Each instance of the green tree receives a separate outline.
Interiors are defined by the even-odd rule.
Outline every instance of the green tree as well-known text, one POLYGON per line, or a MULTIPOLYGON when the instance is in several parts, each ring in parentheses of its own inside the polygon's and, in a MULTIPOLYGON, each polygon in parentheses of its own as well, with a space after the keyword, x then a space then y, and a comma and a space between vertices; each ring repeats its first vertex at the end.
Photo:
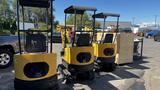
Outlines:
MULTIPOLYGON (((42 23, 46 22, 46 10, 43 8, 42 8, 29 7, 25 8, 24 9, 24 14, 25 20, 23 21, 28 22, 44 22, 42 23)), ((14 13, 16 16, 16 3, 17 5, 16 1, 18 0, 13 0, 12 4, 13 10, 15 13, 14 13)), ((49 14, 50 16, 50 11, 49 14)), ((49 18, 48 20, 50 20, 49 18)))
POLYGON ((0 27, 1 31, 0 32, 12 32, 10 31, 12 24, 12 19, 15 17, 14 12, 11 7, 10 5, 12 5, 12 0, 0 0, 0 27))
POLYGON ((35 16, 37 18, 38 22, 46 22, 46 10, 42 8, 43 9, 36 8, 32 8, 32 11, 31 11, 35 16))
POLYGON ((0 4, 0 12, 3 17, 8 17, 9 19, 10 10, 11 12, 9 5, 9 1, 7 0, 2 0, 0 4))
MULTIPOLYGON (((16 29, 16 25, 15 20, 16 20, 17 4, 17 0, 0 0, 0 26, 4 29, 12 29, 12 34, 13 32, 14 34, 14 30, 13 29, 16 29)), ((25 22, 36 23, 46 23, 46 10, 43 8, 26 7, 24 7, 24 8, 24 20, 25 22)), ((22 9, 20 6, 20 21, 22 21, 22 9)), ((48 17, 48 23, 51 19, 50 18, 51 18, 50 14, 50 10, 48 8, 49 13, 48 11, 49 19, 48 17)), ((52 24, 56 25, 59 24, 59 23, 60 22, 56 21, 52 24)), ((53 10, 55 11, 54 8, 53 10)), ((48 24, 50 24, 49 22, 48 24)), ((54 18, 54 15, 53 16, 54 18)))
POLYGON ((15 16, 17 11, 16 12, 17 6, 17 0, 13 0, 12 4, 13 12, 14 12, 14 16, 15 16))
POLYGON ((15 33, 17 29, 16 20, 12 20, 11 26, 10 30, 11 34, 15 34, 15 33))
MULTIPOLYGON (((84 13, 82 20, 82 27, 88 27, 92 27, 92 20, 93 20, 91 15, 86 13, 84 13)), ((67 22, 66 23, 70 25, 74 25, 75 17, 74 15, 70 15, 67 19, 67 22)), ((82 28, 80 27, 81 25, 81 15, 77 15, 76 17, 77 21, 76 22, 78 30, 79 29, 82 28)), ((100 27, 100 23, 96 21, 96 23, 95 27, 99 28, 100 27)))
POLYGON ((56 26, 59 25, 59 21, 55 21, 54 24, 54 28, 58 27, 56 26))

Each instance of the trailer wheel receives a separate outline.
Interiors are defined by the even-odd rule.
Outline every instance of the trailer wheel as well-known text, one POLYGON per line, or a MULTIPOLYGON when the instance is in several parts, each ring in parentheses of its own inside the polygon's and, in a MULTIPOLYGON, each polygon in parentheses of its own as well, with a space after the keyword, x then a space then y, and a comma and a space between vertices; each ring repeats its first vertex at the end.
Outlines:
POLYGON ((0 69, 3 69, 9 67, 12 63, 13 59, 13 55, 11 51, 10 53, 10 50, 4 49, 0 49, 0 69))

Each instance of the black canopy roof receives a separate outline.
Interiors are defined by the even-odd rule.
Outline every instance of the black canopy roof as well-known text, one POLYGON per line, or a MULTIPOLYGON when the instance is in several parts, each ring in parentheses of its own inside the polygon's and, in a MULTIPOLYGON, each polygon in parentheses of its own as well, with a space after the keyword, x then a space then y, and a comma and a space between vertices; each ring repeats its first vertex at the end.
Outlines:
POLYGON ((48 8, 50 7, 50 1, 52 0, 19 0, 21 6, 35 7, 48 8))
POLYGON ((73 5, 69 7, 64 10, 64 13, 74 14, 75 9, 76 10, 76 14, 82 14, 86 11, 94 11, 98 10, 94 7, 90 7, 78 6, 73 6, 73 5))
POLYGON ((104 12, 100 13, 99 13, 92 16, 92 17, 99 18, 105 18, 109 16, 114 17, 120 17, 120 14, 107 13, 102 13, 104 12))

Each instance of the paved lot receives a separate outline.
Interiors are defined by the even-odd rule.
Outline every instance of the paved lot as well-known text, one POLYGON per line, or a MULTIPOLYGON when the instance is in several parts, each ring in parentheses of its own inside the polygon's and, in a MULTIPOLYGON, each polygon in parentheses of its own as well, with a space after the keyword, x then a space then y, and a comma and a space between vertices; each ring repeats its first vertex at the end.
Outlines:
MULTIPOLYGON (((160 65, 160 61, 159 63, 160 57, 160 42, 154 42, 153 40, 149 39, 145 39, 144 42, 144 56, 143 60, 135 60, 133 64, 129 64, 117 67, 116 71, 109 73, 104 72, 96 73, 96 79, 92 81, 86 81, 69 85, 61 84, 62 87, 60 88, 63 90, 160 90, 160 86, 159 88, 160 82, 160 70, 159 72, 160 65)), ((14 75, 13 66, 9 68, 4 70, 0 70, 0 90, 14 90, 13 83, 14 75)), ((60 47, 62 46, 58 44, 55 44, 56 48, 52 48, 57 52, 61 51, 60 47)), ((59 56, 58 59, 58 63, 61 63, 61 60, 59 56)), ((60 54, 57 55, 60 56, 60 54)))

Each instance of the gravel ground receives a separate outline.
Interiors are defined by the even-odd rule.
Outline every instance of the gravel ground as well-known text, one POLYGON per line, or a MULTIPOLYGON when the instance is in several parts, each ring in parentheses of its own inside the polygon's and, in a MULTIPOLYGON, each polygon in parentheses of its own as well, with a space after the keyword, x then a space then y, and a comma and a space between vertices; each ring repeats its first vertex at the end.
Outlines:
MULTIPOLYGON (((143 60, 135 60, 133 64, 129 64, 121 66, 118 66, 116 70, 114 72, 108 73, 104 72, 96 73, 96 79, 92 81, 86 81, 73 84, 66 85, 60 83, 61 89, 62 90, 160 90, 160 87, 157 86, 160 85, 160 74, 159 70, 160 66, 160 62, 157 60, 160 60, 160 42, 155 42, 151 39, 144 39, 144 52, 143 56, 144 56, 143 60)), ((0 90, 14 90, 13 84, 14 76, 13 66, 4 70, 0 70, 0 90)), ((56 44, 54 48, 53 48, 55 52, 60 52, 61 50, 61 46, 60 44, 56 44)), ((58 53, 58 63, 61 63, 60 53, 59 55, 58 53)))

